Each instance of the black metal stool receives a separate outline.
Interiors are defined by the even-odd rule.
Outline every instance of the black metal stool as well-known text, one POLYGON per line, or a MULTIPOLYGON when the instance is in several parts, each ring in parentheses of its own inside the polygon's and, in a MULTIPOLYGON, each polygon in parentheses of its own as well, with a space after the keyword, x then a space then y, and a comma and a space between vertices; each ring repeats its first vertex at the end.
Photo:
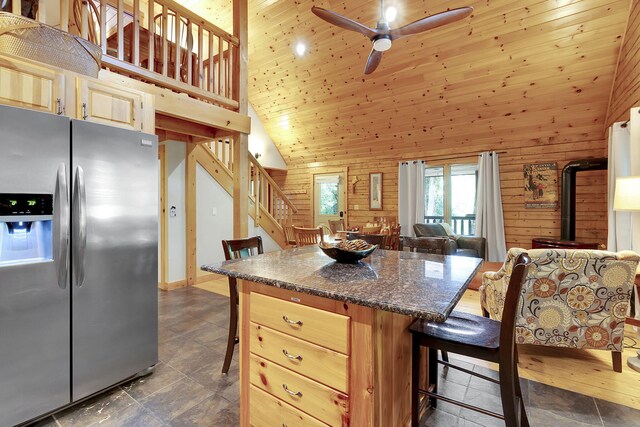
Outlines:
POLYGON ((412 334, 412 426, 417 427, 421 410, 419 399, 419 393, 427 395, 432 407, 436 407, 438 399, 505 420, 507 427, 529 427, 520 389, 515 350, 515 319, 521 287, 524 282, 530 259, 525 252, 516 260, 506 294, 502 322, 479 316, 458 312, 452 313, 445 322, 440 323, 417 320, 409 327, 412 334), (499 384, 503 410, 503 415, 437 394, 438 370, 438 363, 499 384), (437 359, 437 350, 459 354, 499 364, 499 381, 437 359), (429 358, 428 369, 429 385, 428 390, 419 389, 420 368, 421 364, 420 355, 422 346, 429 348, 429 358))

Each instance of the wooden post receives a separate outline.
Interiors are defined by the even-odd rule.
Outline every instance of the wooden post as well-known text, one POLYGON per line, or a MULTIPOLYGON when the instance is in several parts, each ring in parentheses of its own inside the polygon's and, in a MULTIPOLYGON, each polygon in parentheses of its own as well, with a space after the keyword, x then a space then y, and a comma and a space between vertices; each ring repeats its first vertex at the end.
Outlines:
MULTIPOLYGON (((240 133, 234 141, 233 148, 233 168, 234 190, 233 198, 234 206, 234 238, 248 237, 248 204, 249 170, 248 145, 248 133, 240 133)), ((233 27, 234 35, 239 41, 239 53, 235 58, 233 69, 233 78, 237 78, 237 84, 233 86, 235 98, 239 103, 239 113, 248 116, 248 0, 233 0, 233 27)), ((220 61, 223 55, 220 51, 220 61)))
POLYGON ((186 266, 187 286, 192 286, 196 284, 197 261, 196 253, 197 249, 196 244, 197 225, 196 214, 196 152, 197 144, 190 142, 186 143, 186 163, 185 182, 186 186, 185 191, 186 215, 186 266))

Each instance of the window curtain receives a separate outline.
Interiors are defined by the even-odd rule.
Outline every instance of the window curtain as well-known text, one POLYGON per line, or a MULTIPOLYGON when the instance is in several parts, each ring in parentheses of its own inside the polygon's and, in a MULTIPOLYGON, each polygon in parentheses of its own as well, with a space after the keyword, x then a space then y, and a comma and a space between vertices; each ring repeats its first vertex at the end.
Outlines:
POLYGON ((478 177, 476 207, 477 212, 476 217, 476 228, 475 232, 476 236, 483 237, 487 240, 487 261, 494 262, 504 261, 506 257, 506 249, 503 214, 500 185, 499 162, 498 154, 495 152, 485 152, 480 155, 478 167, 479 172, 478 177))
POLYGON ((611 251, 631 250, 632 246, 632 237, 630 232, 632 212, 618 212, 613 210, 613 204, 616 178, 630 176, 631 174, 631 159, 630 126, 623 126, 623 123, 615 123, 609 130, 608 153, 608 237, 607 248, 611 251))
POLYGON ((399 164, 398 177, 398 222, 401 227, 401 234, 405 236, 414 236, 413 225, 417 223, 424 223, 425 201, 424 187, 425 175, 425 162, 420 160, 418 161, 402 162, 399 164))

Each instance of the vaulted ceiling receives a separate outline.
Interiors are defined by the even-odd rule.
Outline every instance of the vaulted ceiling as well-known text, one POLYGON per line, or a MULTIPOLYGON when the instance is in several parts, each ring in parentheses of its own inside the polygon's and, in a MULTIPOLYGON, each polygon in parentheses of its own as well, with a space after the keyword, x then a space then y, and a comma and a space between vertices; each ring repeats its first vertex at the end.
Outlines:
MULTIPOLYGON (((412 157, 433 150, 447 151, 470 150, 491 143, 497 149, 515 139, 553 138, 596 139, 604 136, 604 122, 619 49, 629 13, 629 0, 483 0, 429 0, 386 1, 387 5, 395 4, 400 12, 395 27, 447 9, 471 5, 475 10, 470 17, 450 25, 396 41, 374 74, 364 76, 363 69, 372 44, 363 35, 331 26, 311 13, 312 5, 324 7, 373 27, 379 15, 379 1, 249 0, 249 100, 289 165, 350 161, 354 158, 412 157), (308 53, 302 57, 295 56, 294 47, 298 40, 308 43, 308 53)), ((181 0, 183 4, 225 29, 231 30, 231 1, 181 0)))

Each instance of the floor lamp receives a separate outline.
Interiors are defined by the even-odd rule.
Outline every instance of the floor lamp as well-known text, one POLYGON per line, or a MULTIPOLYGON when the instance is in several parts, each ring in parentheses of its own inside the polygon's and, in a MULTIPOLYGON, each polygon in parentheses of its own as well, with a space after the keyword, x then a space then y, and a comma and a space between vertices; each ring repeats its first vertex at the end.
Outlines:
MULTIPOLYGON (((616 183, 614 197, 614 204, 613 209, 616 211, 640 212, 640 176, 635 176, 629 177, 616 178, 616 183)), ((636 371, 640 372, 640 350, 638 350, 638 357, 630 357, 628 360, 628 366, 636 371)), ((640 307, 636 306, 635 308, 636 316, 640 311, 640 307)), ((632 236, 631 230, 632 226, 632 222, 630 222, 630 235, 632 236)))

